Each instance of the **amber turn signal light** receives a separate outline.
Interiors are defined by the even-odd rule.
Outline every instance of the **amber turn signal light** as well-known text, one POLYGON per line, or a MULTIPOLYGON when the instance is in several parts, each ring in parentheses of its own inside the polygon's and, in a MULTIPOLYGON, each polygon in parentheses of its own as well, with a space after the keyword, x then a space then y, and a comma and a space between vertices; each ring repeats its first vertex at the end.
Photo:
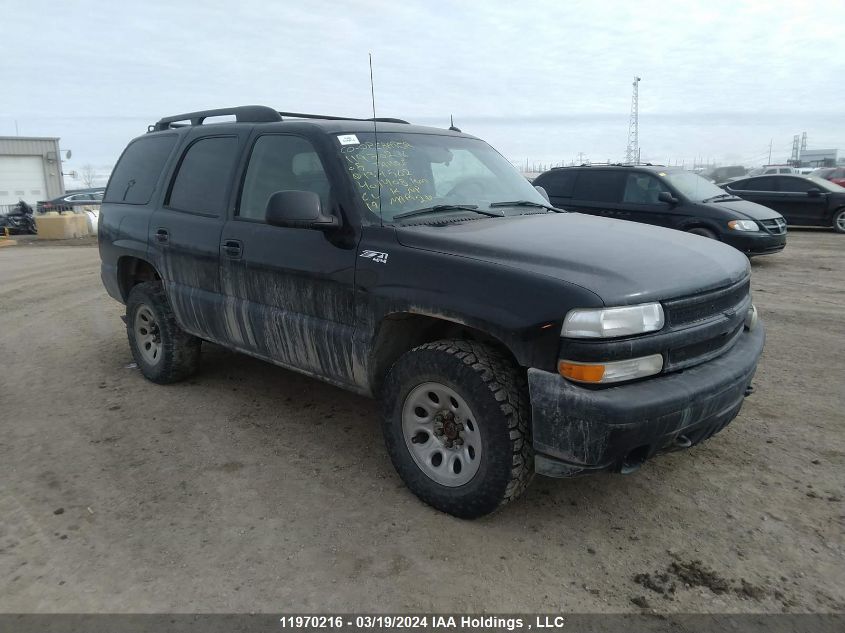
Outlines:
POLYGON ((558 369, 560 374, 564 377, 578 382, 597 383, 601 382, 605 372, 605 366, 601 364, 576 364, 565 361, 559 361, 558 369))

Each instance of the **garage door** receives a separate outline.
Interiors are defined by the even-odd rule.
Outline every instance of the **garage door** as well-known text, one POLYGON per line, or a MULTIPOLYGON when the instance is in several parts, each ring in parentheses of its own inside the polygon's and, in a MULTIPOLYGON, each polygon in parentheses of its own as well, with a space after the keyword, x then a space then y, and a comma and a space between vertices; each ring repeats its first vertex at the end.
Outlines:
POLYGON ((37 201, 46 199, 47 193, 43 162, 42 156, 0 156, 0 205, 16 204, 20 198, 34 206, 37 201))

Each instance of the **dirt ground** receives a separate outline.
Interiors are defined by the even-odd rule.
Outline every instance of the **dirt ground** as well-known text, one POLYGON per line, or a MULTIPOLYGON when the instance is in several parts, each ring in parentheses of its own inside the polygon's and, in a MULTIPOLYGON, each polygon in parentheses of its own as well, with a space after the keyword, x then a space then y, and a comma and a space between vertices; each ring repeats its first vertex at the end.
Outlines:
POLYGON ((499 514, 474 522, 460 521, 424 506, 402 486, 383 449, 375 402, 217 347, 204 347, 202 372, 188 383, 165 387, 146 382, 131 362, 119 305, 105 295, 100 280, 95 246, 11 246, 0 249, 0 612, 294 612, 298 611, 611 612, 837 612, 845 610, 845 503, 845 235, 795 230, 785 253, 753 260, 753 292, 768 331, 768 345, 756 380, 757 389, 734 424, 704 445, 652 461, 634 476, 605 475, 575 480, 536 479, 525 497, 499 514))

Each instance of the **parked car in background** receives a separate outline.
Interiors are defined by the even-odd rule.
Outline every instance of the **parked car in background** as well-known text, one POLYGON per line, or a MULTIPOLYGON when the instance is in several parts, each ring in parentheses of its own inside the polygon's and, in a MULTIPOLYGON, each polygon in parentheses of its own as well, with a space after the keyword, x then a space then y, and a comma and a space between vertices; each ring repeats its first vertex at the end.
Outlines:
POLYGON ((837 167, 833 168, 827 167, 829 168, 819 168, 814 170, 810 175, 819 177, 841 186, 845 187, 845 167, 837 167))
POLYGON ((555 168, 537 177, 533 183, 544 189, 555 206, 588 214, 627 220, 679 230, 722 241, 750 256, 779 252, 786 244, 786 222, 778 213, 759 205, 750 203, 726 192, 700 176, 682 169, 659 166, 600 166, 555 168))
POLYGON ((744 166, 723 166, 704 171, 699 174, 703 177, 714 182, 721 182, 732 178, 745 176, 748 171, 744 166))
MULTIPOLYGON (((799 174, 798 169, 793 167, 781 165, 771 165, 750 170, 746 175, 748 177, 761 175, 778 174, 799 174)), ((715 182, 722 182, 718 180, 715 182)), ((727 178, 723 180, 728 180, 727 178)))
POLYGON ((37 202, 37 212, 42 213, 54 211, 63 212, 86 207, 97 206, 102 203, 105 188, 91 188, 93 189, 79 190, 68 192, 63 196, 46 201, 41 201, 37 202))
POLYGON ((725 191, 749 201, 764 205, 781 214, 786 220, 788 225, 819 226, 832 227, 839 233, 845 233, 845 188, 832 182, 816 176, 784 175, 773 175, 748 178, 728 183, 725 187, 725 191))

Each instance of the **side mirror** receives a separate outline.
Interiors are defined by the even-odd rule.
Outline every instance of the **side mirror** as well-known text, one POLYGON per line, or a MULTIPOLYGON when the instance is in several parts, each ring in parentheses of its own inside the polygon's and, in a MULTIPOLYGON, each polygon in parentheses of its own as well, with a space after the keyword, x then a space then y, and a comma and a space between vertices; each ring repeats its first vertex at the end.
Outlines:
POLYGON ((265 212, 265 219, 267 224, 280 227, 301 228, 324 230, 339 226, 338 218, 332 215, 325 215, 322 211, 320 198, 316 193, 309 191, 288 190, 273 193, 268 200, 265 212))
POLYGON ((545 189, 541 186, 536 186, 535 184, 535 189, 541 194, 546 201, 546 202, 551 203, 549 195, 545 189))
POLYGON ((809 197, 818 197, 822 195, 822 190, 818 188, 811 188, 806 192, 809 197))
POLYGON ((673 196, 670 192, 666 191, 661 191, 658 195, 658 201, 674 205, 678 203, 678 199, 673 196))

